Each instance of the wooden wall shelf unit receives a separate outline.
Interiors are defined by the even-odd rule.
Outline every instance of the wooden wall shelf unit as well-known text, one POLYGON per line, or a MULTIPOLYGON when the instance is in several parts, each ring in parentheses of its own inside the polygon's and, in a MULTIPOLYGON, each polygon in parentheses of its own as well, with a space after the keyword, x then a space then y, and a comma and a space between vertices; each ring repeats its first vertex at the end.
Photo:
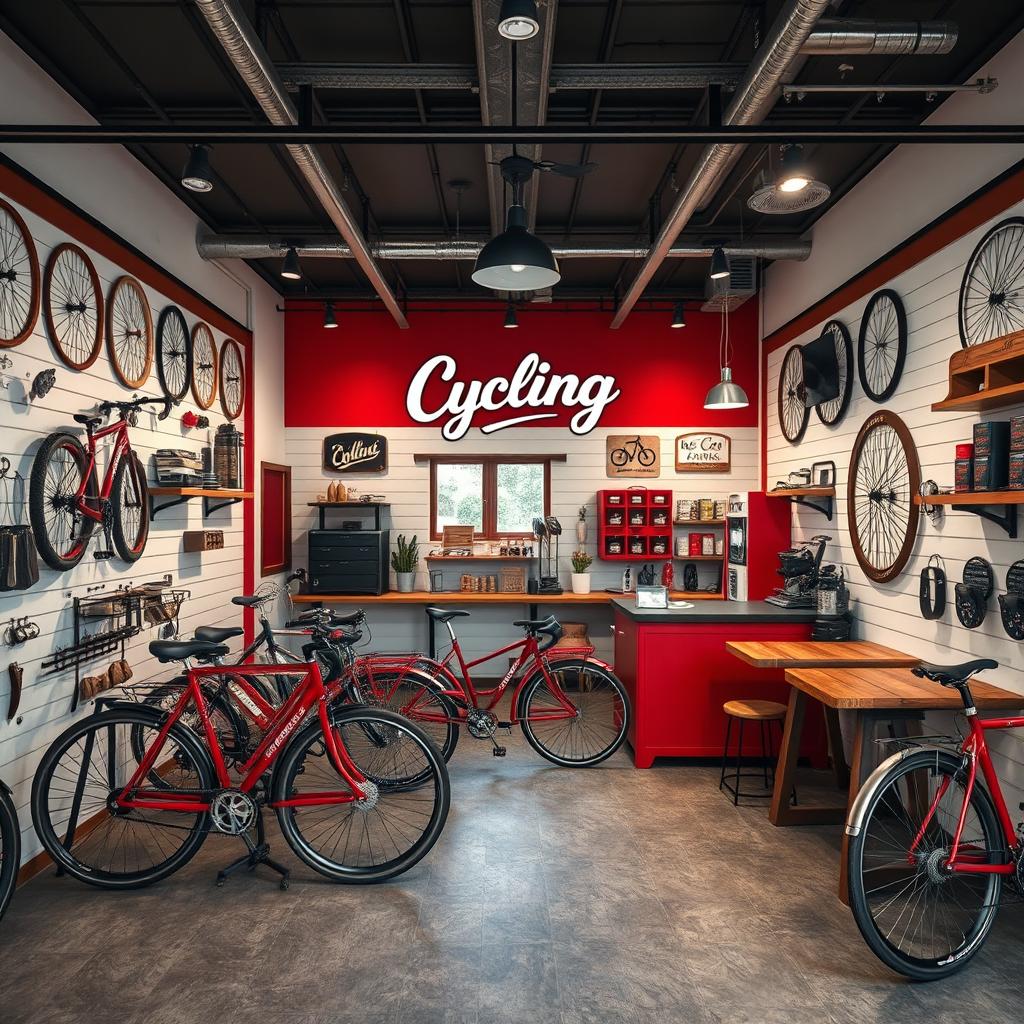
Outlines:
POLYGON ((352 509, 370 511, 374 513, 374 530, 378 531, 382 530, 381 521, 382 510, 390 508, 390 503, 353 501, 337 502, 323 501, 325 502, 307 502, 308 506, 318 508, 319 518, 319 528, 322 530, 326 529, 325 520, 327 509, 352 509))
POLYGON ((980 411, 1024 403, 1024 330, 955 352, 949 359, 949 380, 947 398, 930 406, 933 411, 980 411))
POLYGON ((472 555, 430 555, 425 557, 425 561, 433 563, 480 562, 496 562, 519 563, 534 561, 533 556, 472 555))
POLYGON ((709 519, 705 520, 693 519, 686 519, 682 520, 673 520, 672 525, 676 527, 723 527, 727 524, 725 519, 709 519))
POLYGON ((157 513, 186 502, 197 496, 203 498, 203 518, 222 508, 254 497, 254 492, 228 489, 210 489, 191 487, 180 487, 150 486, 148 490, 149 496, 150 520, 155 520, 157 513), (154 499, 159 496, 170 496, 174 499, 158 505, 154 499))
POLYGON ((965 492, 924 496, 916 495, 913 502, 919 506, 951 506, 953 510, 971 513, 996 524, 1006 532, 1010 539, 1017 539, 1017 507, 1024 503, 1024 491, 992 491, 990 492, 965 492), (995 507, 1002 508, 1002 513, 991 510, 995 507))
POLYGON ((827 520, 831 521, 833 517, 835 496, 835 486, 808 486, 804 487, 773 489, 764 493, 767 498, 788 498, 795 504, 804 505, 824 514, 827 520))

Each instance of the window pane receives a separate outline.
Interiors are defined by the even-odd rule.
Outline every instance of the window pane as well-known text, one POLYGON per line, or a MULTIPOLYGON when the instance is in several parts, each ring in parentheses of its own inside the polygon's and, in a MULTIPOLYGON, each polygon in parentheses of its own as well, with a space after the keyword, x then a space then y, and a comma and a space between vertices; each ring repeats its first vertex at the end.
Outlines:
POLYGON ((497 496, 498 502, 497 529, 498 533, 531 533, 533 518, 544 516, 544 464, 509 463, 497 465, 497 496))
POLYGON ((456 464, 438 463, 436 467, 436 529, 439 533, 446 525, 473 525, 476 532, 481 532, 483 525, 483 468, 481 464, 456 464))

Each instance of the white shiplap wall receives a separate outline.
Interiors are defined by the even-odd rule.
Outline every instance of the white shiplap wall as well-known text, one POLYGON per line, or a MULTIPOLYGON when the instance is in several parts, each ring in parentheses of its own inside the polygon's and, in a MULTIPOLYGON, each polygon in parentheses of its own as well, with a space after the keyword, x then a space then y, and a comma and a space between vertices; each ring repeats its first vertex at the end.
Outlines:
MULTIPOLYGON (((1024 540, 1010 540, 1001 529, 972 514, 948 511, 937 525, 922 517, 913 554, 900 578, 884 586, 870 582, 862 572, 851 547, 846 510, 847 476, 854 439, 865 419, 876 409, 885 407, 901 416, 915 438, 923 479, 934 479, 941 487, 953 484, 954 444, 972 439, 972 425, 980 419, 1007 419, 1024 411, 1021 405, 982 414, 931 412, 931 404, 947 396, 948 358, 961 348, 957 325, 958 294, 964 266, 981 236, 1006 216, 1021 216, 1023 203, 964 236, 884 285, 901 295, 907 314, 908 350, 904 371, 895 395, 882 407, 867 399, 856 376, 847 416, 832 429, 823 425, 812 409, 807 430, 800 444, 790 446, 779 430, 776 399, 779 373, 789 345, 769 354, 767 369, 767 485, 816 460, 834 459, 837 466, 836 516, 830 524, 819 513, 794 507, 794 540, 824 532, 834 537, 825 558, 842 564, 851 590, 859 636, 939 662, 955 663, 984 655, 1000 661, 1000 668, 989 677, 1005 687, 1024 694, 1024 648, 1004 634, 994 593, 983 625, 972 631, 961 626, 953 608, 952 585, 960 580, 966 559, 978 555, 990 561, 997 577, 996 592, 1004 590, 1006 570, 1016 560, 1024 557, 1024 540), (933 553, 942 556, 950 586, 946 612, 940 620, 925 621, 918 610, 919 573, 933 553)), ((1024 789, 1024 745, 1009 735, 998 743, 1011 779, 1018 789, 1024 789)), ((871 296, 863 297, 834 316, 849 327, 855 351, 861 316, 871 296)), ((801 345, 818 336, 822 323, 792 342, 801 345)))
MULTIPOLYGON (((598 429, 581 438, 564 429, 512 428, 486 437, 475 430, 457 444, 444 441, 436 428, 384 428, 389 444, 389 469, 386 475, 327 474, 321 469, 323 437, 339 429, 376 430, 374 426, 348 424, 335 427, 286 429, 287 460, 293 467, 293 551, 296 564, 306 565, 308 529, 316 524, 316 510, 307 506, 337 478, 363 493, 383 493, 391 504, 390 523, 392 546, 399 533, 418 535, 423 556, 434 545, 429 539, 429 466, 412 460, 415 453, 567 454, 566 461, 551 464, 551 510, 564 526, 560 547, 560 580, 566 591, 570 591, 571 554, 576 546, 577 508, 587 506, 588 537, 586 548, 593 557, 597 550, 596 490, 642 483, 653 489, 672 489, 674 497, 726 497, 730 492, 756 489, 758 474, 757 428, 751 427, 722 430, 732 437, 732 466, 730 474, 675 473, 674 467, 674 439, 689 430, 717 429, 711 425, 658 428, 639 426, 598 429), (657 434, 661 439, 662 476, 656 480, 609 479, 606 474, 606 436, 610 433, 657 434)), ((509 623, 527 614, 524 604, 492 607, 472 606, 472 617, 457 622, 459 636, 469 656, 477 656, 515 639, 518 633, 509 623)), ((424 649, 427 622, 421 606, 378 607, 367 606, 376 650, 424 649)), ((566 605, 550 609, 564 619, 587 622, 600 656, 611 660, 610 612, 607 608, 566 605)), ((591 568, 593 590, 620 585, 625 563, 596 560, 591 568)), ((484 563, 457 563, 445 568, 444 587, 456 590, 461 571, 483 574, 489 569, 484 563)), ((428 565, 421 561, 416 589, 429 589, 428 565)), ((702 585, 714 571, 714 562, 700 569, 702 585)), ((675 562, 676 573, 681 575, 682 563, 675 562)), ((631 564, 637 570, 643 560, 631 564)))
MULTIPOLYGON (((40 637, 13 649, 0 644, 0 777, 12 788, 23 831, 23 859, 29 859, 41 849, 31 826, 29 799, 34 769, 47 746, 72 720, 73 672, 43 674, 41 664, 57 647, 72 643, 72 596, 84 596, 87 586, 105 583, 108 591, 122 584, 157 579, 170 572, 175 585, 190 589, 192 597, 183 606, 180 621, 183 636, 202 624, 241 624, 226 596, 242 592, 242 504, 233 505, 203 521, 201 498, 159 514, 151 526, 147 547, 141 559, 130 567, 118 558, 97 562, 92 556, 95 540, 76 569, 59 574, 40 561, 40 581, 30 590, 0 594, 0 629, 14 616, 28 615, 42 627, 40 637), (205 554, 183 553, 181 532, 205 527, 225 530, 225 549, 205 554), (5 722, 10 690, 7 664, 15 660, 24 668, 23 693, 17 720, 5 722)), ((26 492, 34 454, 45 435, 62 428, 85 434, 71 419, 73 413, 90 410, 102 399, 130 399, 133 393, 116 382, 104 344, 99 359, 84 373, 69 369, 54 355, 41 314, 33 336, 15 348, 4 350, 14 363, 5 376, 14 378, 7 390, 0 390, 0 451, 26 480, 26 492), (25 397, 35 374, 50 367, 56 368, 56 384, 46 397, 26 404, 25 397)), ((151 453, 162 446, 198 451, 207 441, 207 431, 184 431, 179 420, 186 410, 198 411, 189 394, 164 422, 144 413, 131 431, 132 444, 154 481, 151 453)), ((158 633, 148 626, 131 642, 127 657, 137 682, 173 673, 150 658, 147 645, 158 633)), ((59 230, 24 208, 18 207, 33 237, 42 268, 52 248, 67 238, 59 230)), ((109 260, 87 249, 100 277, 104 298, 121 270, 109 260)), ((145 284, 155 324, 160 310, 170 302, 145 284)), ((161 395, 154 360, 151 376, 137 395, 161 395)), ((218 400, 208 412, 211 434, 224 419, 218 400)), ((101 658, 84 666, 83 675, 104 671, 109 661, 101 658)), ((190 310, 182 309, 190 329, 198 318, 190 310)), ((218 349, 226 336, 214 329, 218 349)), ((87 714, 92 706, 85 703, 77 714, 87 714)))

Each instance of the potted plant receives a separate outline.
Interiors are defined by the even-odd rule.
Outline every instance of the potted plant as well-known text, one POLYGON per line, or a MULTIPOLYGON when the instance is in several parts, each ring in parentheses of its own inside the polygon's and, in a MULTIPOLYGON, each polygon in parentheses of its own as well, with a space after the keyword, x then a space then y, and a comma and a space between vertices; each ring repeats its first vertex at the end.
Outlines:
POLYGON ((588 594, 591 590, 591 585, 589 569, 594 559, 584 551, 576 550, 571 557, 573 570, 571 577, 572 593, 577 594, 588 594))
POLYGON ((414 591, 416 569, 419 560, 418 543, 416 534, 407 542, 404 534, 397 537, 397 549, 391 554, 391 564, 396 574, 398 593, 410 593, 414 591))

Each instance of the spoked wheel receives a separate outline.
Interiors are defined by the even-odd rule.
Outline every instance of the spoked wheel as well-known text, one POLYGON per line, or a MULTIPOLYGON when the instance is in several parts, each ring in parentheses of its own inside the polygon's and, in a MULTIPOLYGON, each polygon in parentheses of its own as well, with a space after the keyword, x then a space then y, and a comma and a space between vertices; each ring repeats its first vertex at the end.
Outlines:
POLYGON ((176 402, 181 400, 189 390, 192 370, 192 348, 190 335, 183 313, 175 306, 169 306, 162 310, 158 319, 156 352, 158 377, 164 393, 176 402))
POLYGON ((866 307, 861 323, 858 342, 859 370, 861 383, 866 395, 875 402, 885 402, 895 391, 902 373, 907 351, 907 321, 902 301, 896 292, 886 289, 874 294, 866 307))
POLYGON ((0 918, 1 920, 14 892, 20 861, 20 830, 16 810, 10 795, 0 783, 0 918))
POLYGON ((0 197, 0 348, 17 346, 30 336, 37 320, 40 304, 40 272, 36 250, 29 231, 19 213, 0 197))
POLYGON ((368 779, 368 799, 333 803, 352 792, 335 770, 327 754, 319 722, 312 723, 288 746, 275 777, 275 800, 310 798, 309 804, 277 808, 280 827, 296 854, 310 867, 334 881, 349 883, 377 883, 404 873, 426 855, 442 831, 449 810, 450 784, 446 767, 437 749, 417 726, 393 712, 363 707, 332 709, 335 742, 343 745, 352 761, 368 779), (405 783, 414 777, 425 781, 413 788, 405 783))
POLYGON ((103 339, 103 305, 101 287, 96 270, 88 256, 80 247, 71 243, 62 243, 53 249, 48 260, 44 277, 44 309, 47 328, 52 342, 61 360, 72 369, 83 370, 92 365, 98 357, 103 339))
POLYGON ((211 329, 204 323, 200 322, 194 326, 191 334, 192 352, 191 390, 197 405, 202 409, 207 410, 213 405, 217 392, 217 377, 218 363, 216 346, 211 329))
POLYGON ((804 435, 809 419, 809 410, 805 403, 806 392, 803 375, 803 360, 800 346, 793 346, 786 354, 780 374, 777 403, 778 409, 778 421, 784 437, 792 444, 798 443, 804 435))
POLYGON ((538 674, 525 685, 520 701, 521 727, 528 742, 542 756, 560 766, 583 767, 596 765, 610 756, 620 747, 628 731, 630 708, 629 699, 621 682, 607 670, 583 660, 574 659, 552 663, 548 669, 570 703, 577 708, 577 716, 565 718, 563 705, 549 688, 543 675, 538 674))
POLYGON ((222 409, 229 420, 237 419, 243 408, 245 392, 242 357, 238 343, 228 337, 223 343, 220 354, 220 393, 222 409))
POLYGON ((838 394, 836 398, 819 403, 814 407, 820 422, 830 427, 839 423, 845 415, 851 398, 853 378, 853 354, 852 341, 848 330, 844 324, 836 319, 826 323, 821 335, 831 337, 834 344, 837 366, 837 374, 838 394))
POLYGON ((1014 217, 1003 221, 994 227, 982 238, 966 265, 959 293, 958 324, 962 347, 970 347, 1024 329, 1024 218, 1014 217))
POLYGON ((123 560, 130 563, 136 561, 142 554, 148 538, 149 521, 148 489, 142 464, 133 453, 129 453, 120 463, 116 472, 111 492, 111 501, 113 509, 112 530, 113 541, 118 553, 123 560))
MULTIPOLYGON (((998 911, 1002 877, 998 875, 950 873, 944 870, 966 793, 958 759, 950 754, 924 750, 913 753, 892 767, 870 796, 861 832, 851 840, 848 853, 850 905, 859 929, 874 953, 891 968, 915 980, 936 980, 963 968, 984 943, 998 911)), ((961 839, 959 859, 983 864, 1005 863, 1006 852, 991 799, 979 786, 974 787, 961 839)))
POLYGON ((94 469, 90 468, 87 453, 77 438, 68 434, 59 433, 48 436, 35 456, 30 481, 29 506, 31 524, 39 553, 50 567, 59 571, 71 569, 81 560, 96 522, 77 511, 74 499, 86 477, 84 496, 88 507, 98 509, 98 492, 94 469))
POLYGON ((150 373, 153 355, 153 326, 150 308, 143 287, 135 278, 126 275, 119 278, 109 294, 106 324, 110 358, 115 374, 123 385, 130 388, 139 388, 144 384, 150 373))
MULTIPOLYGON (((145 708, 120 706, 76 722, 49 747, 36 773, 32 793, 32 813, 35 829, 48 853, 65 871, 80 880, 102 888, 123 889, 149 885, 177 871, 193 857, 206 837, 208 812, 143 809, 121 810, 114 800, 139 766, 131 754, 133 735, 140 736, 146 748, 154 744, 160 732, 162 718, 145 708), (73 831, 68 825, 73 819, 78 825, 73 831)), ((210 756, 194 734, 179 724, 174 724, 158 757, 158 768, 165 787, 159 797, 168 800, 176 792, 190 799, 217 787, 210 756)))

